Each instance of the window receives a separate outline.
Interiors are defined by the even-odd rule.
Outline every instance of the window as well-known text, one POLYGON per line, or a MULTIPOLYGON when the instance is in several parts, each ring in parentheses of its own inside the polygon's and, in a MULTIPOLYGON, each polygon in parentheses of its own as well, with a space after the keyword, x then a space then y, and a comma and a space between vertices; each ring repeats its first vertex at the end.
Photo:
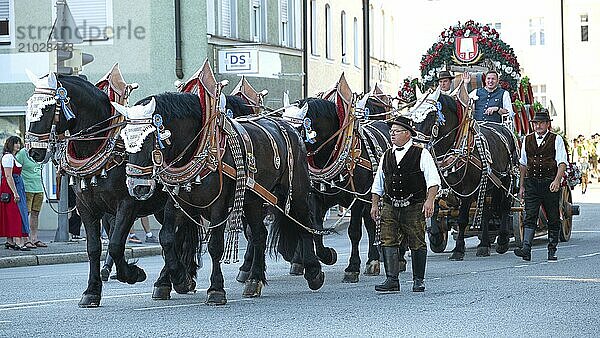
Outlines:
POLYGON ((341 16, 341 50, 342 48, 341 58, 343 63, 348 63, 347 52, 347 42, 346 15, 345 11, 342 11, 341 16))
POLYGON ((543 85, 532 85, 532 90, 534 97, 534 101, 536 101, 540 103, 545 107, 547 107, 546 84, 541 84, 543 85))
POLYGON ((360 48, 359 31, 358 26, 358 22, 356 17, 354 17, 353 21, 354 51, 354 66, 359 67, 360 67, 359 52, 360 48))
POLYGON ((12 0, 0 0, 0 45, 10 45, 12 41, 11 40, 14 36, 13 32, 14 28, 14 15, 12 12, 12 7, 13 3, 12 0))
POLYGON ((317 32, 318 34, 317 25, 318 25, 317 18, 317 7, 316 0, 311 0, 310 7, 311 12, 310 15, 311 37, 311 54, 314 55, 318 55, 317 42, 318 42, 317 38, 318 38, 317 32))
POLYGON ((529 28, 530 44, 531 46, 540 45, 540 46, 545 45, 544 21, 543 16, 542 17, 534 18, 529 19, 529 28))
POLYGON ((68 3, 69 8, 81 35, 84 41, 105 41, 110 39, 107 33, 111 31, 113 26, 112 19, 112 0, 69 0, 68 3))
POLYGON ((251 27, 252 37, 253 41, 260 42, 266 42, 266 0, 252 0, 251 13, 251 27))
POLYGON ((325 20, 326 42, 326 58, 331 59, 332 59, 332 34, 331 27, 332 29, 331 20, 331 9, 329 5, 330 4, 326 4, 325 9, 325 20))
POLYGON ((219 0, 220 4, 219 9, 219 31, 220 35, 227 37, 237 37, 237 0, 219 0))
POLYGON ((290 47, 295 47, 296 43, 296 37, 295 32, 297 31, 296 27, 296 23, 300 21, 296 17, 296 13, 298 0, 279 0, 280 8, 280 41, 282 45, 290 47))
POLYGON ((583 42, 587 42, 588 40, 588 15, 586 14, 582 14, 584 15, 580 15, 581 27, 581 41, 583 42))
MULTIPOLYGON (((369 28, 370 26, 369 33, 369 47, 370 53, 372 56, 375 52, 375 50, 374 45, 375 47, 374 36, 374 9, 372 5, 371 5, 369 9, 369 28)), ((370 56, 371 55, 367 56, 370 57, 370 56)))

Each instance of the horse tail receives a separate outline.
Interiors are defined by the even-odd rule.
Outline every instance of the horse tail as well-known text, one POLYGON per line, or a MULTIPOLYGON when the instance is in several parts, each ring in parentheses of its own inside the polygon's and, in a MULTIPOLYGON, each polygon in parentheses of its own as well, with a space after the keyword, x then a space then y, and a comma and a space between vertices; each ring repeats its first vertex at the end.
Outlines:
MULTIPOLYGON (((277 253, 281 254, 285 261, 291 262, 300 238, 298 227, 289 220, 284 213, 274 207, 269 207, 267 219, 271 219, 271 227, 269 241, 269 252, 271 256, 277 256, 277 253)), ((277 197, 283 197, 283 203, 279 203, 279 207, 283 208, 285 204, 285 200, 286 194, 278 193, 277 197)), ((282 190, 279 185, 277 190, 282 190)))
POLYGON ((189 275, 195 277, 197 276, 198 263, 196 260, 196 255, 199 243, 199 239, 198 228, 194 222, 186 219, 184 223, 178 227, 175 236, 175 250, 181 264, 186 268, 189 275))

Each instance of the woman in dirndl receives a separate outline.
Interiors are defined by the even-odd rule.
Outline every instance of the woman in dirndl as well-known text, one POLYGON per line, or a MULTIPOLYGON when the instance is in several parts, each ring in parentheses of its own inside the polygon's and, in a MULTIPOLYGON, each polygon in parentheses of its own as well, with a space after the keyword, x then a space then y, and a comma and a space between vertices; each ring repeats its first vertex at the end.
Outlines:
POLYGON ((21 139, 17 136, 11 136, 5 141, 3 155, 1 161, 1 170, 0 193, 8 193, 11 199, 7 202, 0 202, 0 237, 7 237, 5 248, 23 251, 30 251, 30 246, 27 246, 28 238, 30 231, 24 184, 21 175, 22 165, 16 160, 14 155, 20 150, 23 145, 21 139))

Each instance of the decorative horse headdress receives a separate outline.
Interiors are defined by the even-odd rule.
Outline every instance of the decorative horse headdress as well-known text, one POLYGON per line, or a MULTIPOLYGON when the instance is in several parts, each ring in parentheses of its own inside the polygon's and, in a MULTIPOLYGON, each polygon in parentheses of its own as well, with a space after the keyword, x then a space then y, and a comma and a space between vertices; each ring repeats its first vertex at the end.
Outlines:
POLYGON ((35 86, 34 94, 28 99, 27 104, 28 104, 26 116, 29 122, 36 122, 41 120, 45 108, 58 102, 65 117, 68 121, 76 117, 68 105, 69 101, 67 90, 63 87, 59 85, 55 74, 52 72, 47 75, 40 78, 27 69, 26 68, 26 73, 30 80, 35 86))
POLYGON ((125 143, 125 148, 128 153, 136 153, 141 150, 143 143, 147 136, 156 131, 157 133, 157 142, 161 148, 163 148, 162 141, 167 140, 171 135, 170 130, 165 130, 163 125, 162 116, 158 114, 154 114, 156 106, 156 102, 153 97, 147 105, 138 105, 130 107, 123 106, 115 102, 111 102, 115 109, 126 118, 127 122, 126 126, 121 131, 121 136, 125 143))

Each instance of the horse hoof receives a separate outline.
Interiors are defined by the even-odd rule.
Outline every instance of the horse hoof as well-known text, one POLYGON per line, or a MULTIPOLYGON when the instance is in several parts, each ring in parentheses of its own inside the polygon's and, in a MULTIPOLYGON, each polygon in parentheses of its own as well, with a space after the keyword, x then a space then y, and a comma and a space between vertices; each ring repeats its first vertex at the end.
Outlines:
POLYGON ((304 273, 304 267, 302 264, 298 263, 292 263, 291 265, 289 274, 292 275, 303 275, 304 273))
POLYGON ((168 300, 172 297, 170 297, 171 287, 169 286, 162 286, 158 287, 154 287, 152 295, 152 299, 155 300, 168 300))
POLYGON ((87 294, 83 294, 81 299, 77 305, 81 308, 94 308, 99 307, 100 303, 101 297, 100 295, 87 294))
POLYGON ((187 276, 185 280, 183 283, 177 284, 173 284, 173 287, 175 291, 179 294, 186 294, 195 291, 196 283, 192 278, 188 277, 187 276))
POLYGON ((309 281, 308 280, 308 285, 311 290, 319 290, 322 286, 324 283, 325 276, 324 272, 321 271, 315 278, 309 281))
POLYGON ((379 260, 374 260, 369 263, 367 263, 363 274, 369 276, 376 276, 380 274, 380 264, 379 260))
POLYGON ((462 261, 464 258, 464 252, 458 251, 453 251, 450 257, 449 256, 449 260, 456 261, 462 261))
POLYGON ((221 305, 225 305, 227 302, 225 291, 208 291, 207 294, 206 304, 209 305, 214 305, 216 306, 221 305))
POLYGON ((250 271, 247 271, 239 270, 238 274, 236 278, 237 281, 241 283, 245 283, 248 279, 250 275, 250 271))
POLYGON ((477 249, 476 256, 479 257, 485 257, 490 256, 490 248, 488 247, 478 247, 477 249))
POLYGON ((263 286, 263 282, 259 280, 255 279, 250 279, 245 282, 244 292, 243 290, 242 296, 245 298, 251 298, 260 297, 262 290, 263 286))
POLYGON ((139 282, 142 282, 146 280, 147 276, 144 270, 143 269, 133 265, 130 276, 133 275, 133 277, 129 277, 121 278, 121 277, 117 271, 117 279, 122 282, 124 282, 131 285, 135 284, 139 282))
POLYGON ((322 260, 323 264, 328 265, 334 265, 337 261, 337 252, 332 248, 328 248, 329 250, 329 256, 330 256, 329 260, 323 261, 322 260))
POLYGON ((342 281, 342 283, 357 283, 359 280, 359 272, 345 272, 344 277, 342 281))
POLYGON ((503 254, 507 252, 509 248, 509 245, 507 244, 501 244, 503 245, 497 244, 496 248, 496 252, 499 254, 503 254))

